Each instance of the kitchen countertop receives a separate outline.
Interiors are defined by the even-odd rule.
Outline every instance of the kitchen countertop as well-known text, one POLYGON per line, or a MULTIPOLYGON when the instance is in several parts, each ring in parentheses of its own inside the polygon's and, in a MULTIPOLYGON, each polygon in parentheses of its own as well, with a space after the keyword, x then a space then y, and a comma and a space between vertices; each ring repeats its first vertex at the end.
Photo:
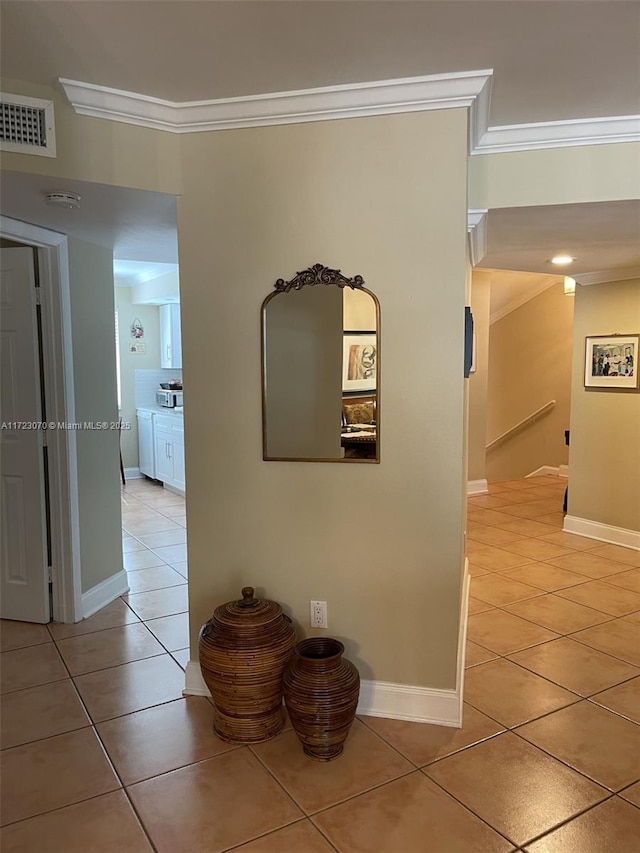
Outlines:
POLYGON ((176 407, 172 408, 157 406, 137 406, 135 411, 141 411, 150 412, 154 414, 163 415, 183 416, 183 407, 176 407))

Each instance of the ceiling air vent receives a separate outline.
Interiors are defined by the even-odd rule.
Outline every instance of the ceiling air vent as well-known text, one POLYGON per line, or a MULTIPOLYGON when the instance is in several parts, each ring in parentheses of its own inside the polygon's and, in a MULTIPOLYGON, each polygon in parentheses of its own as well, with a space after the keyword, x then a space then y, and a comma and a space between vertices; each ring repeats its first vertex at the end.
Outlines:
POLYGON ((32 154, 51 157, 56 157, 54 115, 53 102, 44 100, 4 93, 0 93, 0 149, 8 152, 32 154))

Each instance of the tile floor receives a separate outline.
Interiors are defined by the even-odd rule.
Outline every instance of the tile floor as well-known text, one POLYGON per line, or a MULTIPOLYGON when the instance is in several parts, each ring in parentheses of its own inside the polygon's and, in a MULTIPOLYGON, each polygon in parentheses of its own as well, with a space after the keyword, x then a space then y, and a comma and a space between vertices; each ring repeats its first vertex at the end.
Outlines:
POLYGON ((464 727, 460 730, 369 717, 356 720, 342 758, 324 766, 305 758, 290 727, 271 742, 242 748, 219 741, 211 731, 212 710, 207 698, 181 698, 187 651, 185 517, 183 500, 148 482, 130 482, 123 493, 123 548, 132 591, 79 626, 2 623, 2 853, 49 851, 53 853, 196 853, 234 850, 251 853, 495 853, 519 850, 529 853, 635 853, 640 847, 640 553, 561 532, 564 482, 550 476, 491 485, 490 494, 469 499, 468 552, 472 577, 468 637, 464 727))

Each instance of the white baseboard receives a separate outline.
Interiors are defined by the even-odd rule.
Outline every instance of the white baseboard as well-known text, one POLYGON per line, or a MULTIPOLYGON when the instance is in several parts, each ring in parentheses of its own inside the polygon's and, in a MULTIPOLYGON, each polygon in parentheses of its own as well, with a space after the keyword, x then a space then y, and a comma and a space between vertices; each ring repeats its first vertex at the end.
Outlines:
POLYGON ((125 475, 125 479, 128 480, 139 479, 143 479, 144 475, 140 471, 139 467, 133 467, 124 469, 125 475))
POLYGON ((526 478, 536 477, 540 476, 549 475, 558 475, 559 467, 549 466, 545 465, 526 475, 525 474, 526 478))
POLYGON ((129 591, 128 577, 126 571, 122 570, 93 587, 82 595, 82 618, 86 619, 125 593, 129 591))
POLYGON ((640 532, 604 524, 590 520, 566 515, 564 521, 563 531, 604 542, 618 545, 640 551, 640 532))
POLYGON ((526 475, 527 478, 548 475, 553 475, 567 478, 569 469, 567 465, 561 465, 559 466, 543 466, 526 475))
POLYGON ((183 691, 183 696, 201 696, 210 697, 210 692, 202 676, 199 662, 190 660, 187 665, 185 672, 185 687, 183 691))
POLYGON ((163 483, 163 487, 165 491, 173 493, 182 497, 186 496, 185 490, 172 485, 166 484, 168 483, 163 483))
POLYGON ((477 480, 472 480, 468 481, 467 486, 467 495, 480 495, 489 493, 488 487, 488 483, 486 479, 481 479, 477 480))
POLYGON ((466 559, 461 600, 461 609, 458 642, 456 689, 435 689, 384 682, 362 681, 357 713, 362 715, 433 724, 458 728, 462 728, 465 659, 470 580, 466 559))
POLYGON ((360 690, 360 696, 357 713, 361 715, 440 725, 461 728, 461 724, 459 693, 455 690, 434 689, 377 681, 362 680, 360 690))
MULTIPOLYGON (((465 561, 465 571, 461 601, 461 611, 458 642, 456 689, 434 689, 387 682, 362 680, 357 714, 461 728, 462 722, 464 675, 470 577, 468 571, 468 561, 465 561)), ((197 661, 189 661, 185 673, 184 696, 210 696, 197 661)))
MULTIPOLYGON (((362 715, 429 723, 460 728, 462 724, 461 705, 461 694, 459 690, 439 690, 392 683, 361 680, 360 695, 357 713, 362 715)), ((185 673, 185 686, 182 696, 211 696, 203 679, 198 662, 189 661, 185 673)))

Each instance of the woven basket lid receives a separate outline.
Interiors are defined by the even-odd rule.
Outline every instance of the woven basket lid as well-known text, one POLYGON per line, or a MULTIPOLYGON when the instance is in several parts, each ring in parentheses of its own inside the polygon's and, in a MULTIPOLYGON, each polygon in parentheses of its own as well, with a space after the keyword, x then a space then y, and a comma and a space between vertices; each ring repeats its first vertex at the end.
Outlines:
POLYGON ((242 634, 243 631, 250 631, 267 628, 273 623, 282 621, 283 617, 282 608, 277 602, 255 598, 253 587, 244 587, 242 591, 242 599, 226 603, 215 609, 210 625, 216 631, 242 634))

